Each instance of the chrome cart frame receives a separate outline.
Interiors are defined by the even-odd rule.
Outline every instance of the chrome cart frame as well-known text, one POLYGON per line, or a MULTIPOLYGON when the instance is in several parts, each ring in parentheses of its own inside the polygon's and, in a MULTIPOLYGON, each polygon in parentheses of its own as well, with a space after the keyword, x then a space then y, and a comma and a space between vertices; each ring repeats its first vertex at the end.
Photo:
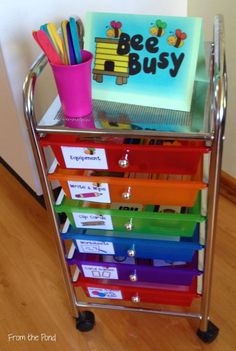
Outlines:
POLYGON ((129 131, 110 129, 106 130, 102 129, 91 130, 73 129, 57 126, 41 126, 37 124, 35 116, 34 101, 34 96, 35 86, 38 78, 47 64, 47 58, 42 54, 32 66, 25 80, 23 92, 25 117, 33 151, 42 185, 45 200, 50 219, 55 233, 56 241, 71 306, 72 314, 78 321, 80 317, 79 308, 99 308, 134 311, 159 314, 180 317, 189 317, 199 319, 200 323, 198 331, 198 335, 204 342, 210 342, 215 339, 218 333, 218 329, 209 319, 214 251, 219 190, 219 185, 226 114, 227 90, 227 79, 225 53, 224 25, 222 15, 217 15, 214 21, 214 36, 213 41, 210 45, 211 50, 210 65, 210 100, 206 116, 204 130, 196 133, 182 133, 157 131, 129 130, 129 131), (137 308, 114 305, 82 302, 77 300, 75 292, 71 280, 71 275, 64 257, 64 248, 61 240, 59 228, 59 220, 53 208, 53 194, 47 177, 45 159, 39 143, 39 138, 42 133, 58 133, 84 135, 109 135, 120 136, 125 135, 129 137, 155 137, 161 139, 184 139, 201 140, 211 146, 211 150, 208 199, 208 222, 205 255, 203 286, 203 290, 200 313, 187 313, 183 312, 167 311, 159 309, 137 308))

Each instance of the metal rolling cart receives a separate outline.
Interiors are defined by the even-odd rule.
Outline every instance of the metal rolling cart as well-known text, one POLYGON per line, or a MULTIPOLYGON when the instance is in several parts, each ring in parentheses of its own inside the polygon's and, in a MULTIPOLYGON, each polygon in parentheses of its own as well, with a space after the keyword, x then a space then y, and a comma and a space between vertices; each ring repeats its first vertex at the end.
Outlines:
MULTIPOLYGON (((61 120, 61 112, 52 115, 50 124, 43 121, 36 121, 34 105, 34 93, 37 80, 47 63, 46 57, 42 54, 31 67, 24 84, 24 111, 28 130, 42 186, 47 208, 55 234, 57 246, 60 257, 73 317, 76 319, 76 327, 83 332, 92 329, 95 322, 93 313, 89 311, 80 312, 80 308, 100 308, 143 312, 167 315, 175 317, 188 317, 198 319, 200 324, 196 335, 205 342, 212 342, 218 334, 219 329, 210 321, 209 317, 214 250, 220 175, 226 113, 227 87, 227 81, 225 55, 225 46, 223 17, 219 15, 215 17, 213 42, 208 44, 209 52, 209 66, 210 82, 200 130, 194 127, 194 113, 189 113, 185 118, 189 130, 174 132, 147 130, 130 130, 111 128, 90 129, 74 128, 68 128, 63 125, 63 117, 61 120), (72 283, 71 272, 65 258, 64 245, 61 236, 60 219, 54 208, 54 196, 51 184, 48 178, 46 162, 40 139, 49 134, 85 136, 104 137, 104 136, 134 138, 154 138, 158 140, 183 140, 202 141, 210 150, 210 161, 207 206, 208 219, 207 223, 205 249, 204 268, 200 313, 173 311, 169 310, 119 305, 113 304, 103 304, 91 302, 85 302, 78 300, 72 283)), ((94 101, 94 119, 102 117, 107 104, 98 101, 94 101)), ((116 105, 109 104, 108 111, 117 109, 116 105)), ((172 111, 167 111, 170 121, 172 111)), ((147 109, 142 113, 147 115, 150 111, 147 109)), ((127 115, 130 107, 125 106, 127 115)), ((154 112, 158 115, 158 108, 154 112)), ((120 103, 118 108, 123 108, 120 103)))

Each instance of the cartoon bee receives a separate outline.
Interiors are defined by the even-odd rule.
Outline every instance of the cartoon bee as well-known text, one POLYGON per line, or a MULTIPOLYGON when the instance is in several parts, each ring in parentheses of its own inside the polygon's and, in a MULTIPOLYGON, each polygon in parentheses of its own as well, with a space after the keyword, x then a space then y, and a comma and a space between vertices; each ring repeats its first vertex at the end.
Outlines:
POLYGON ((183 32, 179 29, 178 28, 175 32, 175 36, 173 35, 169 36, 167 39, 168 44, 175 47, 175 48, 179 48, 183 46, 184 45, 184 41, 187 37, 187 34, 183 32))
POLYGON ((119 38, 119 35, 120 37, 122 31, 121 30, 122 23, 121 22, 117 22, 113 20, 113 21, 110 22, 111 29, 110 27, 106 32, 107 37, 112 37, 119 38))
POLYGON ((167 23, 165 22, 160 21, 162 20, 158 20, 155 22, 155 26, 151 27, 150 29, 150 33, 151 35, 160 37, 164 35, 165 31, 166 26, 167 28, 167 23))
POLYGON ((95 149, 93 148, 89 148, 85 150, 84 153, 88 155, 94 155, 95 153, 95 149))

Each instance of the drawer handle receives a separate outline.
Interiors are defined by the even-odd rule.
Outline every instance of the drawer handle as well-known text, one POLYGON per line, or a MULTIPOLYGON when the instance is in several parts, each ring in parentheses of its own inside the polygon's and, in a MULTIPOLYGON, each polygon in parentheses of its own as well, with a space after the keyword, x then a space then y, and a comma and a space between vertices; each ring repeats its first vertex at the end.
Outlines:
POLYGON ((134 257, 136 254, 135 247, 133 244, 132 248, 127 251, 128 256, 130 257, 134 257))
POLYGON ((131 282, 137 282, 138 280, 137 274, 136 271, 134 273, 129 275, 129 278, 131 282))
POLYGON ((139 303, 141 299, 140 298, 137 294, 136 296, 132 296, 131 299, 132 302, 135 303, 139 303))
POLYGON ((132 231, 133 228, 132 217, 129 222, 124 225, 125 229, 129 231, 132 231))
POLYGON ((129 166, 128 155, 127 153, 125 156, 125 157, 119 160, 118 163, 121 168, 127 168, 129 166))
POLYGON ((131 197, 131 187, 128 187, 128 191, 123 193, 122 194, 122 198, 125 200, 129 200, 131 197))

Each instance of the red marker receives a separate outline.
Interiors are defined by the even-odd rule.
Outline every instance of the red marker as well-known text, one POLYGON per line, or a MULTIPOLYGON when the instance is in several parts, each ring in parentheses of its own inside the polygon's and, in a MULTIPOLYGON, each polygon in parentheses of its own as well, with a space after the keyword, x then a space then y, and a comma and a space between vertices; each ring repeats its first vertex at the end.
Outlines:
POLYGON ((44 52, 48 59, 52 64, 56 64, 63 65, 63 63, 60 57, 55 48, 48 37, 46 33, 42 30, 37 30, 39 31, 33 31, 32 34, 34 38, 38 44, 44 52))

